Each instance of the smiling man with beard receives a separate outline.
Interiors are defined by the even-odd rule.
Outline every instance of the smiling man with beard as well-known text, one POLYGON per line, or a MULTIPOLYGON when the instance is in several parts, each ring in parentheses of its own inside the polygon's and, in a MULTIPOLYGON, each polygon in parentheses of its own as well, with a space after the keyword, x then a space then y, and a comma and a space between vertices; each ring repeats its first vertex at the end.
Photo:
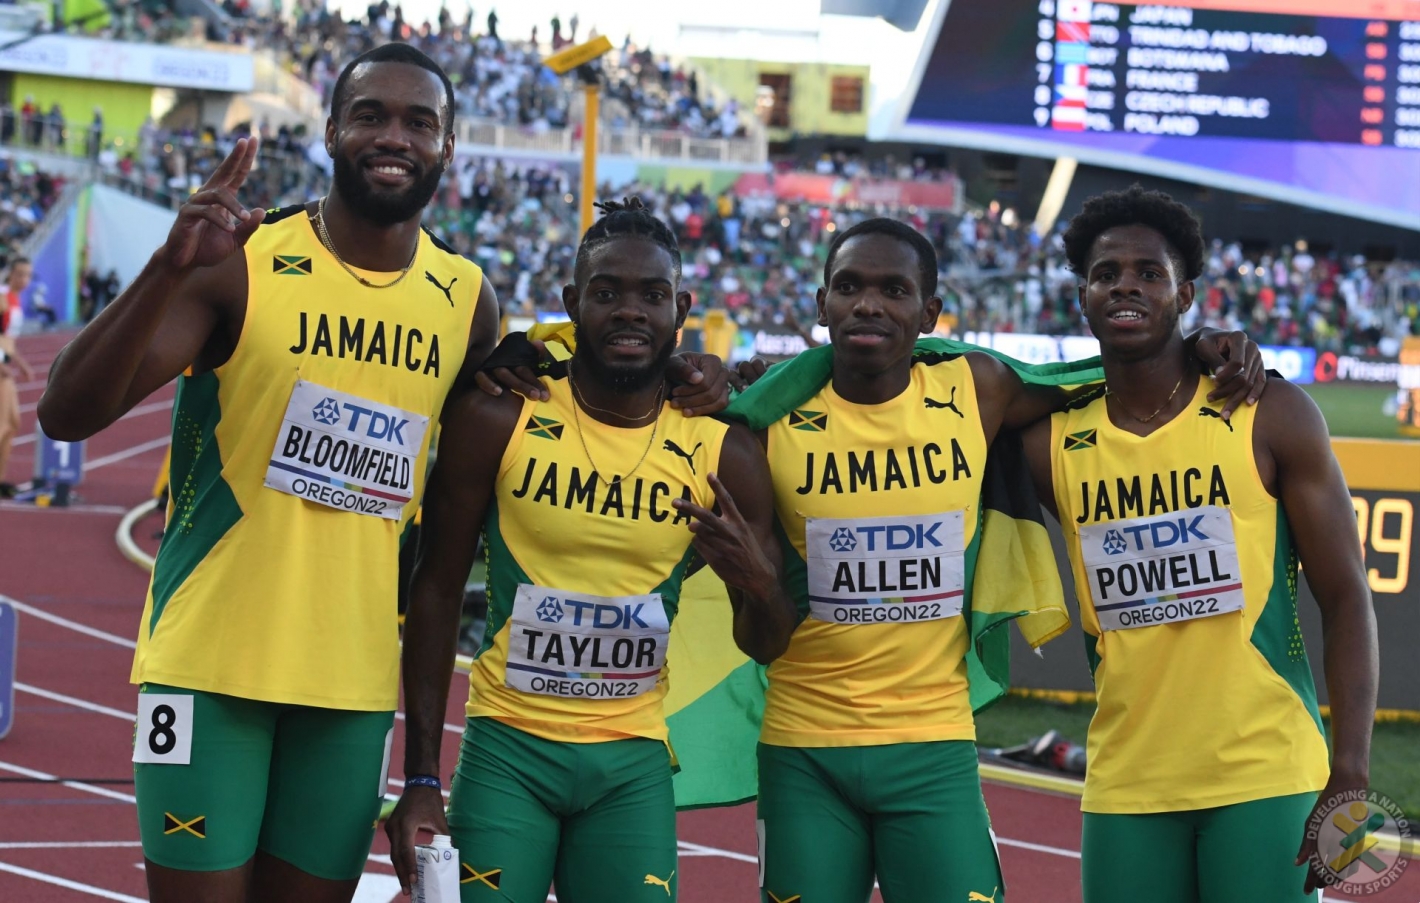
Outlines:
POLYGON ((673 900, 678 886, 672 768, 664 703, 669 681, 664 659, 693 550, 728 584, 735 641, 747 655, 766 663, 784 650, 794 613, 779 583, 780 550, 772 529, 772 497, 766 457, 747 428, 675 415, 665 398, 664 371, 692 298, 680 288, 681 260, 674 235, 633 198, 629 206, 611 204, 582 241, 563 301, 578 333, 574 357, 546 368, 546 400, 469 393, 447 413, 423 521, 424 535, 412 585, 404 667, 407 720, 406 772, 436 774, 463 587, 482 531, 489 558, 489 618, 484 642, 471 667, 466 729, 446 817, 437 785, 410 785, 387 824, 394 864, 407 890, 414 877, 413 842, 419 828, 451 833, 460 856, 463 902, 543 903, 553 880, 563 903, 625 903, 673 900))
POLYGON ((336 164, 329 197, 278 211, 246 210, 235 197, 256 158, 256 140, 244 139, 179 213, 172 230, 133 285, 95 319, 58 358, 38 415, 49 435, 72 440, 92 435, 179 374, 172 449, 172 504, 141 623, 132 679, 141 685, 134 756, 137 802, 152 901, 335 903, 350 900, 366 860, 385 786, 398 688, 397 558, 400 540, 418 505, 432 425, 457 382, 481 363, 496 340, 498 305, 480 270, 420 228, 420 218, 454 152, 452 87, 439 66, 408 45, 388 44, 355 59, 337 81, 324 141, 336 164))

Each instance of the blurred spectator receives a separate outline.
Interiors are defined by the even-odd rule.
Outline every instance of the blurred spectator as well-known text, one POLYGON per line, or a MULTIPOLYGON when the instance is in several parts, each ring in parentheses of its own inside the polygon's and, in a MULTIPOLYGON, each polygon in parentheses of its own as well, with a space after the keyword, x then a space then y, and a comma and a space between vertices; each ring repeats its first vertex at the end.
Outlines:
POLYGON ((34 372, 17 348, 14 341, 22 325, 23 317, 20 296, 29 283, 31 266, 26 258, 17 258, 11 262, 6 287, 0 300, 0 498, 12 498, 16 492, 16 487, 6 479, 6 472, 12 447, 21 426, 16 376, 28 382, 34 379, 34 372))
POLYGON ((97 159, 103 146, 103 138, 104 126, 101 106, 95 106, 93 113, 93 119, 88 128, 86 142, 86 156, 92 159, 97 159))

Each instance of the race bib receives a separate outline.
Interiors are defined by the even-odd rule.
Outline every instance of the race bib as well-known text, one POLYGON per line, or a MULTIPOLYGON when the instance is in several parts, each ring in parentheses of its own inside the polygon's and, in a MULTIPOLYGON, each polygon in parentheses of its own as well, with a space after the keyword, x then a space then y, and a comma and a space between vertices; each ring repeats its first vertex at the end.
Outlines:
POLYGON ((1244 594, 1230 511, 1215 505, 1166 514, 1116 521, 1080 527, 1079 538, 1094 609, 1102 630, 1117 630, 1180 622, 1239 611, 1244 607, 1244 594))
POLYGON ((416 462, 430 418, 299 379, 292 392, 263 485, 339 510, 388 519, 399 519, 404 505, 412 499, 416 462))
POLYGON ((810 613, 815 619, 842 624, 865 624, 927 621, 961 615, 964 596, 964 512, 955 511, 942 514, 853 519, 808 518, 806 525, 807 563, 810 613))
POLYGON ((563 697, 605 698, 636 697, 654 688, 663 669, 671 628, 659 593, 618 597, 572 595, 560 590, 520 584, 516 593, 510 623, 506 686, 525 692, 563 697))
POLYGON ((151 764, 189 765, 191 760, 194 697, 189 694, 173 694, 139 693, 137 711, 133 762, 151 764))

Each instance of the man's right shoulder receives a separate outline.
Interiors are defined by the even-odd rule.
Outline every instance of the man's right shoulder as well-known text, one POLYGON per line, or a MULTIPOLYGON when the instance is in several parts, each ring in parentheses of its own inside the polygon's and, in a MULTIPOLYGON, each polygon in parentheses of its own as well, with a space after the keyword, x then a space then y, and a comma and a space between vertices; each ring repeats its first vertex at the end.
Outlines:
POLYGON ((441 418, 444 429, 471 430, 483 438, 509 437, 521 415, 526 400, 506 388, 500 395, 494 396, 476 387, 470 387, 451 400, 441 418))

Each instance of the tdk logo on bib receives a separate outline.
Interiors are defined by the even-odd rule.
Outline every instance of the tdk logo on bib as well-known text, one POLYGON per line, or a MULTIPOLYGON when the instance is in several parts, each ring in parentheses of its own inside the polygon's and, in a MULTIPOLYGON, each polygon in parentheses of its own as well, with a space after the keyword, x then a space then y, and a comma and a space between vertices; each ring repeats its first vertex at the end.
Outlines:
POLYGON ((847 528, 838 528, 829 539, 829 543, 830 547, 833 551, 842 553, 853 551, 857 545, 857 541, 852 531, 847 528))
POLYGON ((559 600, 549 595, 537 606, 535 613, 539 621, 550 623, 556 623, 562 620, 564 612, 559 600))
POLYGON ((390 415, 377 410, 359 406, 346 402, 341 406, 352 415, 346 428, 350 432, 362 435, 366 438, 376 440, 389 440, 403 445, 404 440, 403 431, 410 419, 390 415), (362 416, 366 418, 362 429, 361 422, 362 416))
POLYGON ((858 527, 854 528, 837 528, 828 541, 830 549, 837 553, 851 553, 858 549, 860 535, 866 552, 936 549, 943 548, 943 544, 937 537, 938 530, 943 526, 942 522, 936 521, 928 524, 918 523, 893 523, 858 527))
POLYGON ((574 598, 561 591, 519 584, 509 622, 506 685, 519 690, 543 695, 596 698, 637 696, 654 688, 659 680, 669 639, 669 619, 659 595, 574 598))
POLYGON ((955 616, 961 613, 964 589, 964 512, 959 511, 930 515, 851 519, 809 518, 805 530, 808 571, 810 612, 817 619, 844 624, 924 621, 955 616))
POLYGON ((292 391, 264 481, 267 487, 336 509, 393 520, 401 517, 405 505, 412 499, 415 465, 421 450, 429 418, 299 379, 292 391))
POLYGON ((312 418, 320 423, 328 425, 336 425, 340 419, 339 407, 333 398, 328 397, 321 400, 312 410, 312 418))
POLYGON ((1124 629, 1187 621, 1242 610, 1244 603, 1240 568, 1230 512, 1224 507, 1206 506, 1183 511, 1080 527, 1079 535, 1093 608, 1102 630, 1124 629))
POLYGON ((1199 514, 1187 516, 1168 515, 1162 520, 1150 523, 1140 523, 1106 531, 1103 548, 1109 555, 1119 555, 1130 549, 1141 551, 1148 549, 1159 549, 1195 542, 1207 543, 1210 538, 1199 526, 1207 515, 1199 514), (1122 535, 1121 531, 1131 537, 1127 542, 1122 535))
POLYGON ((623 628, 646 628, 650 626, 642 617, 645 603, 610 605, 582 601, 569 598, 564 601, 573 610, 572 625, 577 627, 589 625, 597 629, 609 630, 623 628))

